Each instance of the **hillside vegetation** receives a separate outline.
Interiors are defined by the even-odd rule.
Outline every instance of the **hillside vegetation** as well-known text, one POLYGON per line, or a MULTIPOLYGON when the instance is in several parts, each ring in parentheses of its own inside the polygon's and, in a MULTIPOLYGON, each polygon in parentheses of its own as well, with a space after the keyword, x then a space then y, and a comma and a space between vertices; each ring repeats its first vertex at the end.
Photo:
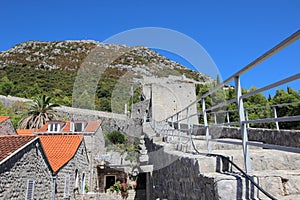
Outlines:
MULTIPOLYGON (((205 83, 213 81, 210 77, 188 69, 177 63, 168 59, 149 49, 144 47, 128 47, 117 45, 104 44, 94 41, 86 40, 88 41, 67 41, 45 42, 32 41, 21 43, 6 51, 0 52, 0 94, 28 98, 43 94, 53 97, 60 105, 72 106, 73 87, 79 70, 89 65, 98 67, 97 70, 101 72, 101 76, 97 83, 97 87, 95 96, 96 110, 111 111, 111 96, 115 86, 122 77, 130 72, 130 79, 134 81, 138 86, 141 83, 144 76, 168 77, 169 75, 182 76, 184 73, 186 77, 205 83), (112 61, 108 59, 114 58, 112 61)), ((136 96, 133 98, 138 101, 141 89, 137 86, 134 93, 136 96)), ((124 91, 124 95, 129 95, 129 91, 124 91)), ((128 104, 132 101, 129 99, 128 104)), ((83 95, 86 101, 86 96, 83 95)))

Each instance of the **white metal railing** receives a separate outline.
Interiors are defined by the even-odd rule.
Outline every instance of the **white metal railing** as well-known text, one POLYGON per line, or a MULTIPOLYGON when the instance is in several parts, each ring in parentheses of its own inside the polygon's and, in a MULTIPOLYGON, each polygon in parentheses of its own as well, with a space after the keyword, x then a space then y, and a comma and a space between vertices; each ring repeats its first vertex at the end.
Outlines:
MULTIPOLYGON (((290 105, 288 104, 270 105, 273 109, 274 113, 274 117, 254 120, 249 120, 247 116, 250 109, 245 109, 244 107, 243 100, 254 95, 296 80, 300 79, 300 73, 295 74, 282 80, 276 82, 242 95, 242 89, 240 80, 242 75, 284 48, 300 38, 300 30, 299 30, 262 55, 223 82, 219 84, 186 107, 180 111, 162 121, 151 120, 151 125, 157 134, 162 135, 167 139, 164 140, 168 143, 169 131, 172 137, 178 137, 178 146, 182 145, 182 138, 189 138, 191 151, 192 153, 192 140, 197 139, 193 137, 193 131, 197 128, 205 129, 205 139, 207 143, 207 151, 210 152, 210 141, 214 140, 210 136, 209 128, 215 126, 219 126, 238 125, 240 128, 242 139, 241 145, 243 147, 244 163, 247 174, 251 172, 251 165, 248 145, 259 146, 267 145, 267 148, 276 149, 300 153, 300 148, 283 147, 279 147, 276 145, 255 143, 248 141, 248 134, 247 130, 249 124, 266 123, 276 123, 277 130, 279 130, 278 122, 295 121, 300 121, 300 116, 277 117, 276 111, 276 107, 290 105), (222 88, 231 81, 235 82, 236 97, 227 101, 219 103, 209 108, 206 109, 205 98, 213 94, 220 89, 224 89, 222 88), (237 107, 236 111, 238 111, 239 121, 235 122, 229 122, 229 111, 225 111, 226 113, 227 122, 223 123, 218 123, 216 119, 214 124, 209 124, 208 119, 208 113, 213 114, 219 113, 213 111, 235 102, 237 103, 237 107), (203 117, 203 127, 194 127, 190 122, 190 117, 201 116, 203 117), (201 107, 201 112, 196 111, 196 113, 190 113, 191 107, 199 103, 201 107), (177 130, 177 135, 175 135, 175 130, 177 130), (183 124, 184 121, 187 124, 183 124)), ((300 102, 295 102, 295 104, 300 104, 300 102)), ((219 142, 221 141, 215 140, 213 142, 219 142)))

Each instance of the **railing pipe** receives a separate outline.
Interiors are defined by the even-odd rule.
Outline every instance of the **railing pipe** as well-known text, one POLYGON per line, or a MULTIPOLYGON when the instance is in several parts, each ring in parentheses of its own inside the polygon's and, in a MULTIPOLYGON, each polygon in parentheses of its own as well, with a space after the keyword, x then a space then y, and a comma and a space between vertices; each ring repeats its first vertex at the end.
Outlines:
POLYGON ((189 127, 189 133, 190 147, 190 153, 194 152, 193 151, 193 143, 192 138, 193 128, 193 124, 190 124, 189 127))
POLYGON ((203 117, 205 129, 206 141, 207 147, 207 151, 210 152, 211 152, 210 144, 209 139, 210 139, 209 130, 207 118, 206 107, 205 103, 205 99, 203 97, 201 101, 202 103, 202 107, 203 117))
POLYGON ((229 112, 227 110, 226 115, 227 119, 227 123, 231 123, 230 122, 229 112))
POLYGON ((174 129, 175 131, 174 122, 174 116, 171 117, 172 133, 172 141, 174 138, 174 129))
POLYGON ((249 150, 247 145, 248 139, 247 129, 245 124, 243 124, 243 121, 245 121, 244 107, 243 103, 243 99, 241 98, 242 94, 242 90, 240 82, 240 77, 238 76, 236 77, 235 78, 236 96, 238 104, 239 115, 240 119, 240 127, 242 139, 243 146, 244 162, 245 168, 247 173, 250 173, 251 171, 251 164, 250 159, 249 150))
POLYGON ((177 115, 178 121, 178 128, 179 134, 178 132, 179 136, 179 141, 178 148, 181 148, 182 140, 182 136, 181 138, 182 134, 181 129, 181 124, 180 115, 179 114, 177 115))
MULTIPOLYGON (((274 118, 277 119, 277 111, 275 105, 273 108, 274 116, 274 118)), ((276 128, 279 132, 280 129, 279 128, 279 122, 278 121, 274 122, 276 123, 276 128)))
MULTIPOLYGON (((248 109, 244 110, 246 111, 246 120, 248 121, 249 120, 249 116, 248 109)), ((250 124, 248 122, 247 124, 247 128, 250 128, 250 124)))

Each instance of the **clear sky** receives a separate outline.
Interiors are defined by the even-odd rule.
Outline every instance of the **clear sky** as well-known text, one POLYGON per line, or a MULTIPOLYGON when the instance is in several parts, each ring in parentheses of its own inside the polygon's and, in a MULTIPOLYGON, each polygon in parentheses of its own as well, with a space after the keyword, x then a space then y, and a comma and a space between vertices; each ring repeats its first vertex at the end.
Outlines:
MULTIPOLYGON (((146 27, 159 27, 171 29, 187 35, 197 41, 209 54, 218 68, 223 81, 228 77, 296 31, 300 28, 300 0, 188 0, 184 1, 174 0, 130 0, 55 0, 47 1, 29 0, 25 1, 19 0, 0 1, 0 51, 6 50, 18 43, 30 40, 49 41, 57 40, 88 39, 103 41, 111 36, 130 29, 146 27)), ((242 79, 243 87, 249 87, 253 85, 260 87, 264 85, 299 72, 300 66, 300 40, 254 70, 242 79)), ((300 90, 299 81, 291 85, 296 89, 300 90)))

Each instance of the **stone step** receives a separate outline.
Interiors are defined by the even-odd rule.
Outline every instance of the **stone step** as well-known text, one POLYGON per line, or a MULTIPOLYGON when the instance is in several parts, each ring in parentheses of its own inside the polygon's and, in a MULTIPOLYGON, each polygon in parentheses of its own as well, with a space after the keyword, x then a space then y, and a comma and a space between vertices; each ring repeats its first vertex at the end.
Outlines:
MULTIPOLYGON (((255 199, 271 199, 257 189, 251 182, 239 174, 235 173, 230 174, 212 173, 208 173, 203 176, 214 179, 216 191, 218 192, 219 199, 255 199)), ((265 174, 263 177, 254 175, 254 181, 259 184, 262 188, 272 196, 278 199, 294 199, 292 200, 300 199, 300 192, 299 188, 300 186, 299 182, 300 170, 296 171, 283 172, 273 171, 274 175, 277 172, 279 176, 270 176, 265 174), (288 181, 284 178, 290 178, 288 181), (284 175, 288 173, 287 177, 284 175), (296 174, 296 177, 292 177, 296 174)))
MULTIPOLYGON (((292 153, 275 150, 263 149, 261 150, 251 150, 249 151, 250 155, 252 170, 254 171, 273 170, 295 170, 299 169, 300 165, 300 155, 296 153, 292 153)), ((239 166, 239 167, 244 168, 244 158, 241 150, 227 150, 225 151, 220 150, 214 152, 216 153, 228 155, 232 157, 232 161, 239 166)))
MULTIPOLYGON (((224 138, 220 139, 215 139, 215 141, 210 141, 209 143, 212 153, 216 150, 241 150, 242 148, 242 140, 238 139, 224 138)), ((207 151, 207 143, 205 139, 205 136, 196 136, 197 140, 195 138, 194 143, 195 145, 198 150, 203 151, 207 151), (200 139, 202 140, 199 140, 200 139)), ((253 146, 249 146, 249 149, 262 149, 261 147, 253 146)), ((262 142, 254 142, 258 144, 262 142)))
POLYGON ((296 194, 298 195, 289 195, 283 196, 279 199, 282 200, 299 200, 300 198, 300 194, 296 194))
MULTIPOLYGON (((268 170, 257 172, 253 172, 253 176, 257 177, 260 186, 271 194, 280 199, 282 199, 282 197, 286 197, 290 195, 300 195, 300 169, 296 170, 268 170)), ((263 198, 267 198, 262 192, 258 195, 263 198)))

